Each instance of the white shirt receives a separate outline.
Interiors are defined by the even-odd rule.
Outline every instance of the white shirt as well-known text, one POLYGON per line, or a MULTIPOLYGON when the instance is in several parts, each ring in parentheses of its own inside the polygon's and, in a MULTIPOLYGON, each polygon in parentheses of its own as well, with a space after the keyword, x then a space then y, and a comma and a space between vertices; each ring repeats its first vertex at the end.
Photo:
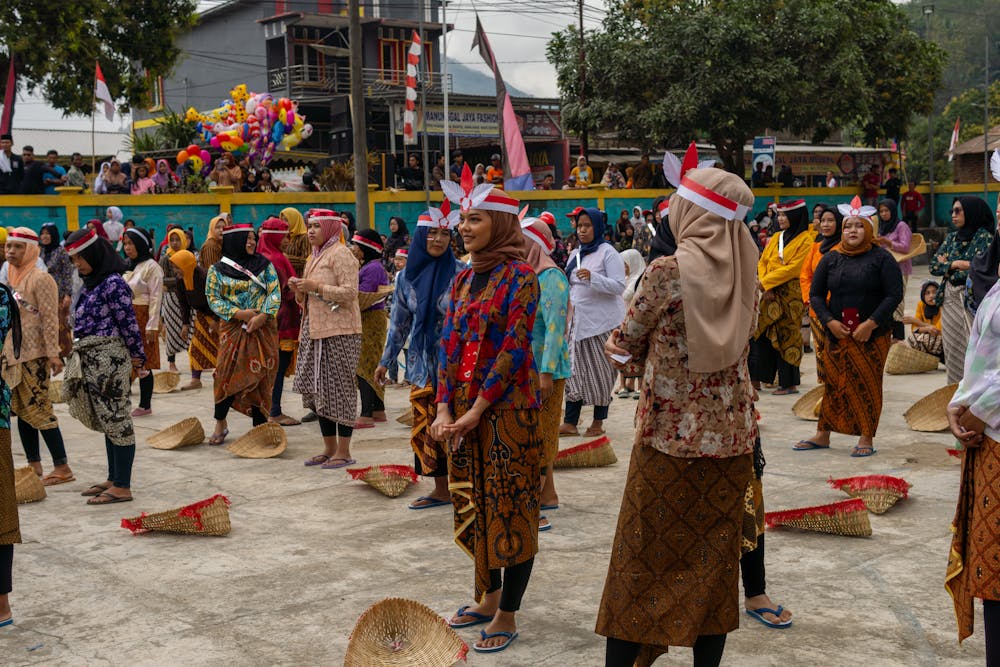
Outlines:
POLYGON ((124 226, 122 223, 109 220, 102 223, 102 225, 109 238, 109 240, 113 245, 119 241, 120 241, 124 231, 124 226))
POLYGON ((985 435, 995 441, 1000 442, 1000 282, 998 282, 983 299, 977 311, 970 333, 964 364, 965 373, 949 405, 967 407, 974 415, 986 423, 985 435))
POLYGON ((574 265, 568 277, 570 285, 570 302, 572 309, 571 335, 575 342, 611 331, 622 323, 625 313, 625 305, 622 295, 625 290, 625 265, 620 255, 610 243, 603 243, 598 249, 584 257, 580 267, 575 266, 580 250, 576 249, 569 255, 567 266, 574 265), (588 269, 591 273, 590 280, 582 280, 576 276, 579 268, 588 269))

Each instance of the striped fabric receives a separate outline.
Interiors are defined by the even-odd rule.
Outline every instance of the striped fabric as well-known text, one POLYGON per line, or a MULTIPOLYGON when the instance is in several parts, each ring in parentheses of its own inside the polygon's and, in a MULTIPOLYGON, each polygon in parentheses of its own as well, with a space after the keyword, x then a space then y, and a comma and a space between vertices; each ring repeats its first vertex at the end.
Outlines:
POLYGON ((567 402, 582 401, 584 405, 605 406, 610 404, 616 376, 616 372, 604 354, 604 346, 610 335, 610 331, 579 341, 574 341, 571 350, 572 376, 567 380, 565 393, 567 402))
POLYGON ((971 319, 964 303, 965 288, 945 283, 943 304, 941 308, 941 320, 946 369, 947 373, 947 383, 952 384, 960 382, 964 375, 964 362, 966 349, 968 345, 971 323, 971 319))

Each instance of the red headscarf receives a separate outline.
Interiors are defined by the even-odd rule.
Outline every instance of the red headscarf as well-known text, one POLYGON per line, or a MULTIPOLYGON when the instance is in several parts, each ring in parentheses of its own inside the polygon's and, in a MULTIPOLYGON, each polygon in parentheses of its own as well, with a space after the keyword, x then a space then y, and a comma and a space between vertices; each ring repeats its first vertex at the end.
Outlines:
POLYGON ((280 248, 282 240, 288 233, 289 225, 284 221, 278 218, 270 217, 263 222, 257 246, 257 252, 264 256, 273 264, 278 275, 280 285, 284 288, 290 278, 296 275, 288 259, 280 248))
POLYGON ((92 226, 98 237, 109 240, 109 237, 105 229, 104 229, 102 221, 96 219, 92 219, 87 222, 86 226, 90 227, 92 226))

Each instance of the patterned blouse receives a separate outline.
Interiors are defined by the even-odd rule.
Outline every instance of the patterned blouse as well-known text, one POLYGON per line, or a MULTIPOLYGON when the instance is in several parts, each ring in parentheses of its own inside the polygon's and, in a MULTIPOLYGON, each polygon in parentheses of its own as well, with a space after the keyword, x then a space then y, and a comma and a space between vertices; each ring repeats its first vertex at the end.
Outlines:
POLYGON ((132 291, 131 302, 135 305, 147 305, 149 310, 146 331, 158 331, 160 327, 160 314, 163 292, 163 271, 153 258, 142 262, 132 271, 127 271, 123 276, 132 291))
POLYGON ((73 291, 73 277, 75 269, 69 256, 63 248, 58 247, 47 254, 44 260, 48 273, 52 276, 55 281, 58 288, 58 295, 60 300, 67 296, 71 296, 73 291))
POLYGON ((230 321, 238 310, 250 309, 265 313, 271 317, 276 317, 281 303, 281 291, 277 274, 272 264, 268 263, 266 269, 258 276, 267 288, 266 290, 248 279, 236 279, 219 273, 214 266, 210 268, 207 275, 205 292, 210 308, 217 316, 226 321, 230 321))
POLYGON ((554 380, 566 379, 572 375, 567 338, 567 316, 569 301, 569 282, 561 271, 551 268, 538 275, 540 291, 540 300, 532 333, 532 349, 538 373, 552 374, 554 380))
MULTIPOLYGON (((0 340, 5 340, 12 324, 11 317, 11 309, 14 307, 7 290, 0 289, 0 340)), ((10 415, 11 391, 8 385, 0 377, 0 429, 10 429, 10 415)))
MULTIPOLYGON (((406 277, 406 269, 395 274, 395 289, 387 338, 380 365, 387 368, 406 345, 410 337, 416 310, 418 305, 416 291, 406 277)), ((428 358, 412 346, 407 349, 406 364, 406 379, 416 387, 424 387, 437 381, 438 357, 434 355, 428 358)), ((444 318, 450 303, 452 282, 438 300, 437 309, 438 315, 435 327, 435 337, 440 340, 444 318)), ((466 265, 455 259, 455 274, 459 273, 466 265)))
MULTIPOLYGON (((736 364, 721 371, 710 373, 695 373, 688 370, 684 307, 679 271, 675 257, 662 257, 647 266, 632 304, 622 325, 619 345, 633 354, 633 360, 644 367, 640 399, 636 416, 636 444, 646 445, 671 456, 686 458, 722 458, 750 454, 753 450, 757 429, 753 413, 753 393, 747 365, 748 348, 736 364)), ((748 341, 753 332, 752 328, 745 334, 748 341)))
POLYGON ((977 417, 986 423, 985 435, 995 441, 1000 442, 1000 283, 997 283, 984 298, 977 311, 971 330, 964 363, 965 374, 951 401, 950 406, 965 406, 977 417))
POLYGON ((538 282, 532 268, 523 262, 499 264, 491 273, 486 287, 476 295, 470 295, 474 272, 470 269, 463 270, 455 279, 451 293, 451 301, 444 322, 438 376, 437 403, 451 403, 458 383, 470 384, 469 401, 481 397, 488 401, 494 410, 539 408, 538 377, 531 349, 531 337, 539 296, 538 282))
MULTIPOLYGON (((989 229, 981 228, 975 232, 971 240, 965 241, 960 240, 955 232, 949 232, 944 241, 937 251, 933 253, 929 263, 930 274, 943 277, 944 281, 954 286, 965 287, 968 271, 954 270, 949 266, 953 261, 960 260, 970 261, 987 250, 993 238, 993 234, 989 229), (947 259, 943 262, 938 260, 938 255, 944 255, 947 259)), ((943 303, 945 288, 938 291, 937 300, 939 305, 943 303)))
POLYGON ((76 306, 74 321, 74 337, 80 339, 88 336, 121 337, 124 341, 132 358, 146 360, 142 338, 132 305, 132 291, 121 275, 112 274, 93 289, 83 288, 76 306))

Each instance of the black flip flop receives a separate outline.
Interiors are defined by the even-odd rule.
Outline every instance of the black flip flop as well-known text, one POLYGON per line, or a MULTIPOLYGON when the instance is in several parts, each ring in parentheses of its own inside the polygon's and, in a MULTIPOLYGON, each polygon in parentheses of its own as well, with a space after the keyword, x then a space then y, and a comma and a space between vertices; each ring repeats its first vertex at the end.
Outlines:
POLYGON ((105 491, 87 501, 87 504, 95 506, 102 505, 108 505, 133 501, 133 497, 121 497, 115 496, 105 491), (112 499, 111 500, 100 502, 95 502, 93 501, 102 496, 106 496, 112 499))

